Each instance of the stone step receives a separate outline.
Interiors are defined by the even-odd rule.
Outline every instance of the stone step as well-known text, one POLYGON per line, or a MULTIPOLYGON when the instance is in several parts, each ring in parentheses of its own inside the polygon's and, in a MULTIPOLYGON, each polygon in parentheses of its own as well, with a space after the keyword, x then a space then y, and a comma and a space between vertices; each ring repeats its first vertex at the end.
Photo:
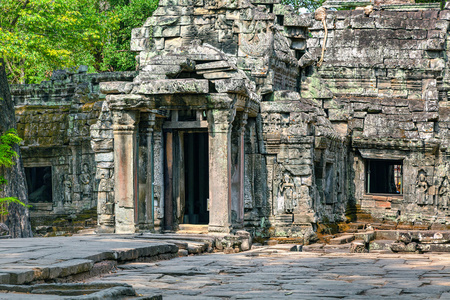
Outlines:
POLYGON ((368 231, 366 232, 359 232, 354 234, 356 240, 362 240, 366 242, 369 242, 375 239, 376 237, 376 232, 374 231, 368 231))
POLYGON ((397 240, 398 235, 398 231, 394 230, 377 230, 376 233, 376 239, 379 240, 397 240))
POLYGON ((443 244, 450 243, 450 231, 434 230, 375 230, 377 240, 393 240, 405 242, 413 241, 421 243, 428 243, 443 244))
POLYGON ((188 224, 180 224, 179 226, 179 230, 176 232, 179 234, 208 234, 208 225, 204 225, 188 224))
POLYGON ((335 245, 346 244, 352 242, 355 238, 355 236, 353 235, 342 235, 342 236, 331 239, 330 242, 331 245, 335 245))
POLYGON ((176 233, 170 234, 161 234, 145 233, 141 235, 136 238, 143 239, 168 240, 192 241, 209 243, 213 248, 214 246, 217 238, 213 236, 201 234, 180 234, 176 233))
POLYGON ((370 251, 386 250, 391 251, 391 249, 390 245, 396 241, 394 240, 375 240, 370 243, 369 248, 370 251))
POLYGON ((97 268, 98 264, 107 261, 117 261, 117 263, 123 263, 138 260, 148 260, 169 259, 177 256, 178 248, 175 244, 156 242, 155 243, 141 244, 128 248, 108 249, 106 247, 96 253, 83 258, 70 258, 50 264, 30 266, 25 268, 12 265, 4 265, 0 266, 0 284, 13 284, 18 285, 25 284, 37 281, 42 281, 55 280, 61 278, 66 278, 69 276, 76 276, 79 274, 87 274, 87 276, 97 268))
POLYGON ((360 241, 355 241, 351 243, 350 249, 350 253, 365 253, 369 252, 367 248, 365 243, 360 241))
POLYGON ((422 252, 446 252, 446 253, 450 252, 450 244, 418 244, 416 248, 422 252))
MULTIPOLYGON (((113 283, 95 282, 93 283, 62 283, 40 284, 27 286, 21 285, 6 285, 0 284, 0 290, 11 292, 11 298, 16 299, 97 299, 139 299, 138 295, 131 285, 123 283, 113 283)), ((154 295, 153 298, 145 298, 148 299, 162 299, 162 295, 154 295)))

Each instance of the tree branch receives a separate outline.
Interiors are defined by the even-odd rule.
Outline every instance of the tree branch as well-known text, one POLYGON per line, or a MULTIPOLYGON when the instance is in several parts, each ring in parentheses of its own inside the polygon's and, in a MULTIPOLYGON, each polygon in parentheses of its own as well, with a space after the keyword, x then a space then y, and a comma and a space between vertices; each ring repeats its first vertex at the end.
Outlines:
MULTIPOLYGON (((14 27, 18 21, 18 20, 20 16, 20 14, 17 14, 17 15, 13 20, 11 23, 11 27, 14 27)), ((26 0, 22 7, 22 10, 26 8, 26 7, 29 3, 31 1, 27 0, 26 0)))

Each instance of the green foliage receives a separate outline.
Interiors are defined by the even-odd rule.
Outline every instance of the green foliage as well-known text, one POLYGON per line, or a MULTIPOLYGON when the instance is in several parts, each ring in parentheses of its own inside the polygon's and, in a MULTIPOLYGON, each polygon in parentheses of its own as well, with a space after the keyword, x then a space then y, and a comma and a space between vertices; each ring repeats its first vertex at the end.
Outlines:
POLYGON ((111 6, 110 10, 117 14, 118 18, 120 21, 118 30, 111 32, 110 38, 110 42, 105 45, 102 52, 103 58, 100 68, 101 71, 123 71, 134 70, 136 65, 135 57, 135 53, 130 51, 131 30, 134 28, 141 27, 147 18, 151 16, 153 12, 157 8, 159 0, 110 0, 109 2, 111 6))
POLYGON ((305 8, 311 12, 313 12, 322 5, 325 1, 326 0, 282 0, 282 4, 289 5, 293 6, 295 11, 299 11, 300 8, 305 8))
POLYGON ((99 8, 96 1, 86 0, 1 0, 0 5, 0 54, 5 60, 9 77, 12 83, 38 82, 51 75, 51 70, 58 68, 70 67, 81 63, 93 65, 95 61, 95 53, 105 42, 104 38, 109 30, 114 30, 115 16, 107 13, 99 13, 99 8))
POLYGON ((443 10, 445 6, 446 1, 444 0, 417 0, 414 2, 419 3, 438 3, 442 4, 440 5, 440 9, 443 10))
MULTIPOLYGON (((7 130, 7 132, 0 136, 0 167, 10 167, 15 164, 13 160, 19 156, 13 149, 14 145, 19 144, 22 140, 14 129, 7 130)), ((2 204, 8 204, 15 203, 26 207, 30 207, 18 199, 14 197, 6 197, 4 198, 0 198, 0 215, 5 215, 8 213, 7 208, 8 207, 2 204)), ((8 183, 4 177, 0 176, 0 186, 8 183)), ((2 191, 1 187, 0 191, 2 191)))
POLYGON ((0 0, 0 56, 5 59, 7 72, 11 83, 38 83, 50 77, 54 69, 73 68, 83 64, 89 66, 89 71, 116 71, 131 70, 135 68, 134 54, 130 50, 131 28, 140 27, 145 20, 157 8, 158 0, 0 0))
POLYGON ((1 205, 4 204, 8 204, 15 203, 21 205, 25 207, 29 208, 33 207, 31 205, 27 205, 18 199, 14 197, 7 197, 5 198, 0 198, 0 215, 6 215, 8 214, 8 210, 6 205, 1 205))
MULTIPOLYGON (((17 134, 17 132, 13 129, 11 129, 1 136, 0 137, 0 166, 10 167, 15 164, 13 159, 17 157, 17 153, 12 149, 15 144, 19 144, 22 140, 17 134)), ((2 178, 0 176, 0 184, 2 178)))

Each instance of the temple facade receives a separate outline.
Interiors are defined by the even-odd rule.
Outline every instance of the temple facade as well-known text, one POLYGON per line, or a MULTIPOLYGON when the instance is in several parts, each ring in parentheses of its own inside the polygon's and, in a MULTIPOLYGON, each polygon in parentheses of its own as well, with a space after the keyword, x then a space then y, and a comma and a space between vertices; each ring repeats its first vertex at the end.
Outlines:
POLYGON ((52 80, 36 85, 12 86, 19 132, 26 142, 22 147, 30 196, 35 215, 75 214, 97 207, 99 233, 133 233, 139 231, 176 231, 188 224, 202 226, 210 233, 227 234, 245 229, 255 235, 312 238, 319 224, 347 222, 356 216, 388 226, 406 225, 410 226, 445 227, 449 224, 450 112, 447 44, 450 11, 431 4, 420 5, 403 1, 382 1, 355 4, 350 1, 327 1, 322 9, 310 14, 299 14, 275 0, 161 0, 158 8, 142 27, 132 30, 131 50, 137 52, 137 72, 88 74, 83 70, 54 72, 52 80))

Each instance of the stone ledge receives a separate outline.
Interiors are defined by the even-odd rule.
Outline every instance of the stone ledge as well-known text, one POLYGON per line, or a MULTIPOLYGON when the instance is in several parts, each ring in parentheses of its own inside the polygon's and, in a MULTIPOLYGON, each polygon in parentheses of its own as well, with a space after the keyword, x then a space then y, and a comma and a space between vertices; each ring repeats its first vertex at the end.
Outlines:
POLYGON ((153 259, 167 255, 173 257, 177 256, 178 248, 175 244, 167 243, 158 243, 148 246, 141 246, 130 248, 114 249, 104 252, 100 252, 94 255, 87 257, 87 259, 79 258, 71 259, 46 266, 14 267, 3 266, 4 269, 0 269, 0 284, 13 284, 17 285, 26 284, 39 280, 52 280, 64 278, 71 276, 78 275, 90 272, 94 268, 94 263, 106 260, 114 260, 120 263, 127 261, 153 259))
POLYGON ((133 93, 138 94, 201 94, 205 94, 209 92, 209 84, 208 80, 186 79, 169 79, 165 80, 155 80, 143 83, 133 89, 133 93))

